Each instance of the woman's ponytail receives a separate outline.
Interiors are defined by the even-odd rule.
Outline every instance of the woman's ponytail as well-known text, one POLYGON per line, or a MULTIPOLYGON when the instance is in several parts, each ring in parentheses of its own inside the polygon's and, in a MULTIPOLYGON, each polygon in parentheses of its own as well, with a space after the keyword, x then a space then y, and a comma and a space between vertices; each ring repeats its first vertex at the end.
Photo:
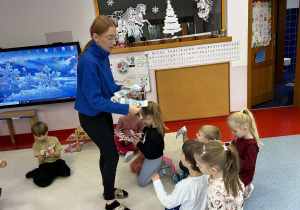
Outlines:
POLYGON ((78 61, 81 57, 87 50, 91 44, 93 40, 92 38, 86 45, 83 50, 80 54, 78 58, 78 61))

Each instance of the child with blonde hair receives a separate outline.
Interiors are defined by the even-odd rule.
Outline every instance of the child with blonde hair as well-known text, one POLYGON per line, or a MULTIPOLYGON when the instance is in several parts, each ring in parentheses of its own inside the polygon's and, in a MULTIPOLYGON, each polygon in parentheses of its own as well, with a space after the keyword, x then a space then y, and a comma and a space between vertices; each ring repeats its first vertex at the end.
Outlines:
POLYGON ((162 166, 162 159, 164 147, 164 141, 165 131, 166 127, 163 122, 161 110, 158 104, 153 102, 149 101, 147 107, 141 107, 141 113, 145 126, 143 133, 145 134, 136 133, 135 135, 140 139, 135 138, 133 144, 141 151, 145 158, 140 172, 139 179, 139 185, 143 187, 147 185, 151 182, 151 177, 157 173, 161 176, 168 175, 173 175, 177 172, 174 166, 171 162, 166 166, 162 166), (143 138, 143 142, 139 140, 143 138))
POLYGON ((236 148, 239 153, 239 158, 241 166, 241 169, 239 173, 239 176, 242 182, 244 183, 245 187, 244 199, 248 199, 254 188, 254 185, 250 182, 252 182, 254 176, 257 157, 259 150, 259 145, 262 144, 259 137, 256 124, 253 115, 247 108, 243 108, 242 110, 234 113, 228 118, 228 125, 232 131, 235 138, 232 143, 236 148))
POLYGON ((161 203, 163 205, 167 208, 170 209, 191 210, 206 210, 206 199, 205 192, 206 186, 208 182, 208 176, 203 174, 196 165, 196 162, 194 158, 194 150, 198 142, 194 141, 186 141, 182 147, 182 151, 181 160, 183 165, 189 169, 190 174, 187 178, 180 182, 176 184, 174 191, 168 196, 164 189, 162 183, 158 174, 155 174, 152 178, 153 183, 157 196, 161 203))
MULTIPOLYGON (((196 135, 196 141, 204 143, 210 140, 220 140, 220 136, 221 136, 219 129, 217 127, 210 125, 203 125, 199 130, 197 134, 196 135)), ((184 172, 180 173, 174 174, 172 178, 173 182, 177 183, 183 179, 185 179, 189 174, 189 170, 184 166, 183 165, 181 161, 180 160, 179 165, 180 169, 184 172)), ((188 139, 187 134, 187 130, 185 129, 183 134, 183 143, 185 143, 188 139)))
POLYGON ((243 209, 243 197, 244 185, 240 180, 238 174, 240 168, 239 165, 239 158, 238 151, 236 150, 234 145, 225 146, 222 142, 218 141, 209 141, 205 143, 197 142, 194 155, 197 165, 197 166, 203 174, 210 175, 206 191, 207 201, 207 205, 208 209, 234 209, 239 210, 243 209))

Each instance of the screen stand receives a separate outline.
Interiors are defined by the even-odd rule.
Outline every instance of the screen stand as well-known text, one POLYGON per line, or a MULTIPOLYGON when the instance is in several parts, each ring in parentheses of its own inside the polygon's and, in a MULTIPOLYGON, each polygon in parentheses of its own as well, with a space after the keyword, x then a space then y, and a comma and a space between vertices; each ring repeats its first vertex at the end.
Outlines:
POLYGON ((19 111, 14 111, 4 112, 0 113, 0 120, 6 120, 9 131, 11 138, 11 139, 14 144, 15 140, 14 135, 14 131, 12 121, 14 119, 29 118, 30 123, 32 126, 35 122, 35 110, 17 110, 19 111))

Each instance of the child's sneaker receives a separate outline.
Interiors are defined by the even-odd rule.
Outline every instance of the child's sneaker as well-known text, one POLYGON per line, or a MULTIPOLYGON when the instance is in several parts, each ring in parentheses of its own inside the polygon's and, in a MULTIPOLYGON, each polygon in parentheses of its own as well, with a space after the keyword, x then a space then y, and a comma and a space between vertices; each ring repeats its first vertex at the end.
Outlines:
POLYGON ((250 195, 254 189, 254 185, 252 183, 250 184, 246 187, 245 186, 245 191, 243 196, 245 200, 249 198, 250 196, 250 195))
POLYGON ((183 172, 181 173, 177 174, 179 173, 177 173, 172 176, 172 179, 174 183, 177 183, 182 180, 188 177, 188 174, 187 174, 183 172))
POLYGON ((134 152, 132 151, 128 151, 125 155, 125 162, 129 162, 127 161, 131 160, 132 156, 133 158, 134 152))
POLYGON ((162 155, 162 159, 161 168, 164 169, 165 169, 165 174, 172 175, 177 174, 177 172, 173 163, 172 164, 172 160, 163 156, 162 155))
POLYGON ((168 175, 172 176, 178 172, 171 167, 168 167, 163 169, 165 175, 168 175))
POLYGON ((171 159, 166 157, 162 156, 162 162, 160 168, 164 168, 172 166, 175 170, 175 168, 174 164, 173 164, 171 159))

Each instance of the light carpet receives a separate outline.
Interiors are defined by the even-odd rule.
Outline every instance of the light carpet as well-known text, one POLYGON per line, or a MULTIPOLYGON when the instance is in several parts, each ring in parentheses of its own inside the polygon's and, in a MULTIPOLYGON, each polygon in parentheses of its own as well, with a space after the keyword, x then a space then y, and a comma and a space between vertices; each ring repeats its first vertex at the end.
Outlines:
MULTIPOLYGON (((56 178, 49 187, 43 188, 38 187, 33 183, 32 179, 26 179, 25 174, 37 166, 37 159, 33 157, 32 149, 18 150, 12 151, 0 152, 0 159, 5 158, 8 163, 6 168, 0 169, 0 185, 3 189, 0 205, 0 210, 51 210, 55 209, 68 210, 100 210, 104 209, 105 201, 102 196, 103 190, 98 163, 99 159, 99 150, 93 142, 88 142, 81 152, 67 153, 63 153, 62 157, 71 168, 71 176, 66 178, 56 178)), ((256 210, 260 209, 264 210, 299 209, 299 193, 298 189, 300 185, 299 177, 300 177, 299 163, 300 155, 298 148, 300 148, 300 135, 292 136, 262 139, 263 145, 260 150, 257 162, 256 173, 253 182, 255 188, 249 199, 245 201, 245 205, 244 209, 256 210)), ((119 200, 133 210, 162 210, 164 208, 157 199, 152 183, 143 188, 138 186, 138 176, 131 171, 129 166, 131 162, 137 155, 129 162, 124 162, 124 156, 120 155, 116 178, 116 187, 126 189, 130 194, 128 198, 119 200)), ((182 138, 175 139, 176 133, 167 133, 165 139, 165 156, 172 158, 178 171, 180 171, 178 165, 181 155, 182 138)), ((167 193, 171 193, 175 185, 172 181, 170 176, 162 177, 162 181, 167 193)), ((65 144, 63 148, 68 147, 65 144)))
MULTIPOLYGON (((0 152, 0 158, 7 160, 8 164, 6 168, 0 169, 0 185, 2 188, 2 195, 0 199, 0 209, 3 210, 46 210, 61 209, 66 210, 70 209, 75 210, 89 210, 104 209, 105 205, 105 201, 102 196, 103 190, 99 166, 99 158, 100 154, 96 145, 92 142, 88 142, 81 152, 67 153, 62 152, 62 159, 64 159, 71 169, 71 176, 66 178, 59 177, 55 179, 49 187, 41 188, 35 185, 32 179, 26 179, 25 174, 38 166, 37 159, 33 155, 32 149, 28 149, 11 151, 0 152)), ((164 209, 157 198, 152 183, 145 187, 138 186, 138 176, 130 170, 130 164, 138 154, 137 152, 130 162, 124 162, 124 155, 120 155, 116 178, 115 186, 124 189, 129 192, 129 197, 124 199, 117 200, 133 210, 141 209, 145 210, 149 209, 153 210, 160 209, 164 209)), ((168 133, 165 137, 165 150, 164 155, 171 158, 178 169, 178 164, 181 156, 182 138, 175 139, 176 133, 168 133)), ((175 185, 172 181, 171 176, 162 177, 162 181, 167 192, 171 193, 175 185)), ((68 145, 63 145, 64 150, 68 145)))

